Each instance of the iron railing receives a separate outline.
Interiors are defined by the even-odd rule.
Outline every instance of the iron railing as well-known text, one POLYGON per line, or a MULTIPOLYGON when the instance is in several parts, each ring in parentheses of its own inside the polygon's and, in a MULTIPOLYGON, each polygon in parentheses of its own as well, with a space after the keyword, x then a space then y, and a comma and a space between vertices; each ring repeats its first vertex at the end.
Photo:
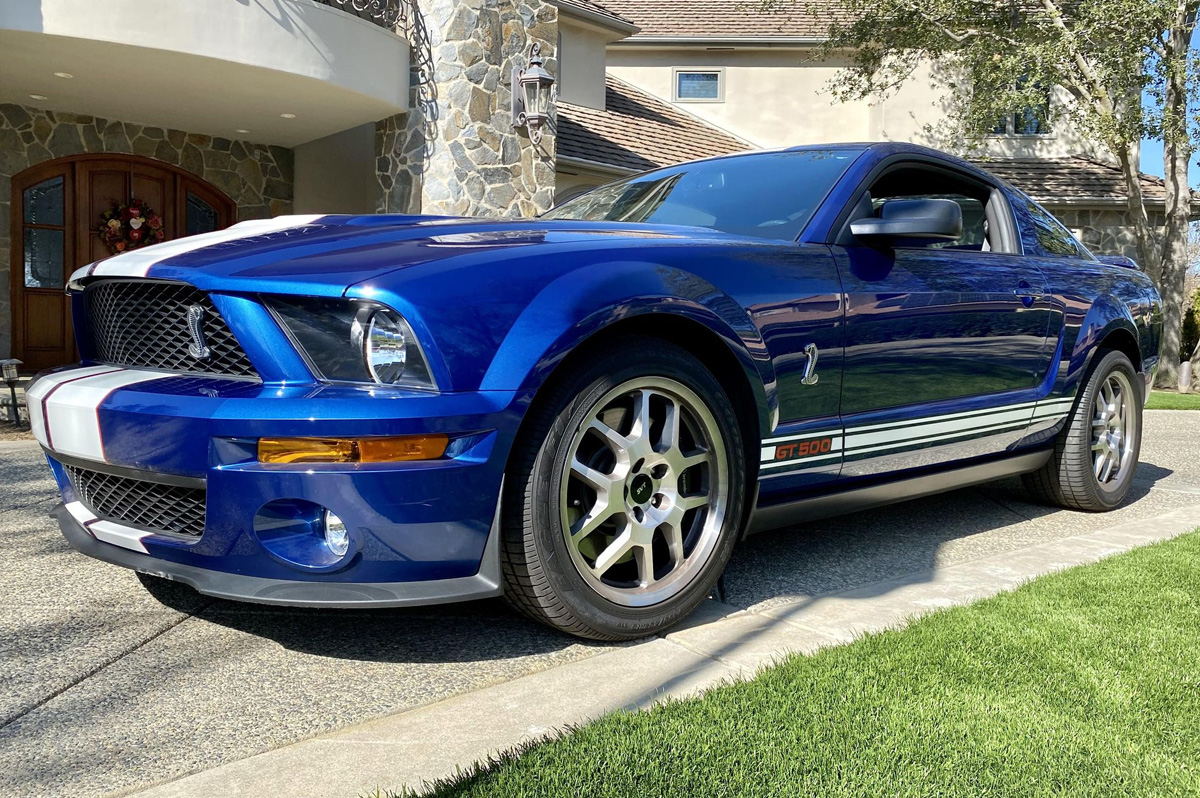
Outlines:
POLYGON ((409 0, 316 0, 319 2, 340 9, 385 28, 393 29, 406 19, 406 7, 409 0))

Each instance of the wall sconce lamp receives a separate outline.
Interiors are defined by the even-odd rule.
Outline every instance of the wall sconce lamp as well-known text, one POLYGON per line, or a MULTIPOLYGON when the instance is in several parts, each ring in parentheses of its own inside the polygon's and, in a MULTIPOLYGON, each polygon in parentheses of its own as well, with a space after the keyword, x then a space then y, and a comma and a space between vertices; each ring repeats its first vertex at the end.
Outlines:
POLYGON ((531 141, 536 145, 541 143, 544 133, 544 129, 550 119, 551 89, 556 80, 543 66, 544 62, 541 56, 541 44, 536 42, 530 47, 529 62, 527 68, 514 67, 512 83, 512 114, 514 128, 527 128, 531 141))

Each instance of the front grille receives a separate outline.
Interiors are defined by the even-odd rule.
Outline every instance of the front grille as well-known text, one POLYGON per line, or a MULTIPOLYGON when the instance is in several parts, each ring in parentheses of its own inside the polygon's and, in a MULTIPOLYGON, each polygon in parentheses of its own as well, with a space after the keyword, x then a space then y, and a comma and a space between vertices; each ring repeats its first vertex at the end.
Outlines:
POLYGON ((95 283, 86 288, 85 299, 95 361, 130 367, 160 369, 186 373, 241 377, 258 377, 234 335, 207 296, 193 287, 182 284, 147 280, 137 281, 110 280, 95 283), (205 341, 212 355, 203 361, 194 357, 188 350, 193 341, 189 330, 188 313, 192 306, 203 308, 203 328, 205 341))
POLYGON ((199 538, 204 531, 205 521, 206 489, 181 487, 115 475, 63 464, 79 500, 99 518, 148 530, 199 538))

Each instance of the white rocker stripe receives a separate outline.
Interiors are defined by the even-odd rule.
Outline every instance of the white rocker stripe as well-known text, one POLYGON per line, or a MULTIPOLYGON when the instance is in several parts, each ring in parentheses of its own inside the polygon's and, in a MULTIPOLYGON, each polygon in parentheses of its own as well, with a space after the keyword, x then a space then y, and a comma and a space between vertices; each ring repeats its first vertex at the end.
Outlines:
POLYGON ((143 553, 149 552, 141 541, 150 534, 142 531, 104 520, 99 520, 82 502, 77 501, 64 504, 67 511, 94 537, 98 540, 143 553))
POLYGON ((980 435, 992 432, 998 433, 1008 430, 1016 431, 1028 424, 1025 420, 1000 423, 988 426, 963 429, 944 434, 869 447, 853 449, 847 449, 846 454, 849 457, 865 454, 883 452, 891 450, 901 450, 926 444, 939 442, 954 438, 971 435, 980 435))
POLYGON ((1074 396, 1028 402, 985 410, 979 410, 849 428, 844 437, 838 432, 807 433, 763 440, 760 469, 770 469, 815 464, 836 458, 844 448, 847 455, 878 453, 933 443, 967 435, 974 435, 1013 430, 1036 421, 1050 419, 1058 420, 1068 415, 1075 401, 1074 396), (831 454, 783 461, 775 461, 776 444, 830 437, 836 441, 831 454))
POLYGON ((857 434, 871 431, 904 428, 957 420, 967 420, 977 416, 982 418, 1003 412, 1009 412, 1021 410, 1032 410, 1039 402, 1027 402, 1018 404, 933 416, 848 428, 846 434, 857 434))
POLYGON ((43 389, 43 382, 50 383, 50 377, 39 380, 31 390, 29 406, 38 405, 39 417, 35 425, 37 439, 51 451, 95 461, 106 462, 97 409, 111 393, 118 389, 140 383, 173 376, 167 373, 107 367, 89 367, 52 375, 57 380, 43 389))
POLYGON ((914 442, 944 433, 961 434, 1003 423, 1010 424, 1030 421, 1034 408, 1030 405, 1014 409, 1001 409, 982 416, 921 424, 916 426, 877 432, 861 433, 857 430, 849 430, 847 436, 847 448, 853 448, 888 443, 914 442))
POLYGON ((72 275, 71 282, 90 276, 145 277, 152 267, 170 258, 222 243, 305 226, 323 218, 324 214, 282 216, 272 219, 244 221, 225 229, 161 243, 120 254, 78 269, 72 275))

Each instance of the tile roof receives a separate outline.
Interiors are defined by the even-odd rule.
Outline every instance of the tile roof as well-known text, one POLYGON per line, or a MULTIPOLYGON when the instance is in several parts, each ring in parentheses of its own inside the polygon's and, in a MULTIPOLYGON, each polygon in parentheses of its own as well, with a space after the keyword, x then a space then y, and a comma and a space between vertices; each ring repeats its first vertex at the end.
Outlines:
POLYGON ((630 41, 646 37, 701 37, 718 38, 787 37, 819 38, 825 36, 829 21, 838 13, 832 2, 828 14, 812 12, 807 3, 783 1, 779 10, 767 14, 754 8, 757 0, 621 0, 604 0, 607 8, 634 22, 642 31, 630 41))
MULTIPOLYGON (((1081 201, 1087 200, 1122 201, 1128 198, 1121 169, 1114 165, 1079 156, 1060 158, 974 159, 975 164, 1021 189, 1039 201, 1054 203, 1072 200, 1081 201)), ((1141 174, 1141 183, 1145 202, 1160 203, 1165 202, 1165 185, 1162 178, 1141 174)))
POLYGON ((565 103, 559 105, 557 134, 559 156, 591 161, 621 169, 641 171, 681 162, 747 150, 750 146, 731 135, 659 99, 613 77, 607 76, 606 109, 602 110, 565 103))
POLYGON ((554 0, 554 4, 561 8, 573 8, 578 9, 608 18, 622 27, 635 27, 635 23, 595 0, 554 0))

